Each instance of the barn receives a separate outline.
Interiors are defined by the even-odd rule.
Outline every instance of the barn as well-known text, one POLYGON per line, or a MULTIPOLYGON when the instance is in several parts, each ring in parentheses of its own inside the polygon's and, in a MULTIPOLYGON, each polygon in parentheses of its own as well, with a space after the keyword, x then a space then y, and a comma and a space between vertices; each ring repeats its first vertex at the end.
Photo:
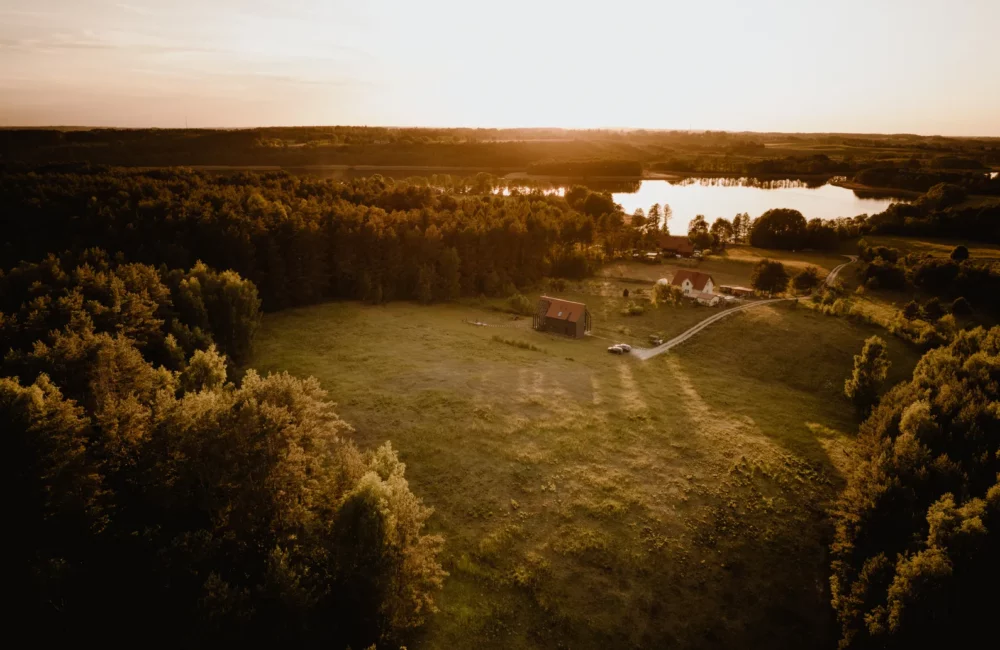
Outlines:
POLYGON ((679 255, 683 257, 689 257, 693 255, 695 251, 694 245, 687 237, 662 234, 656 238, 656 244, 660 251, 664 255, 679 255))
POLYGON ((533 326, 536 330, 549 332, 577 338, 581 338, 591 330, 591 318, 585 304, 546 296, 542 296, 537 303, 536 311, 533 317, 533 326))

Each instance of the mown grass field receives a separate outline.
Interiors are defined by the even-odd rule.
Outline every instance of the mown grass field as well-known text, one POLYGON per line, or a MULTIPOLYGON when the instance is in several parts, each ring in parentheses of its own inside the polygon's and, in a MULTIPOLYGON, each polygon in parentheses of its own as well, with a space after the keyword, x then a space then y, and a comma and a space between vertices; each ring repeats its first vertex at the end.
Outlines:
MULTIPOLYGON (((442 305, 330 303, 266 316, 254 367, 318 377, 364 448, 390 439, 405 462, 413 490, 435 509, 430 527, 447 538, 442 560, 450 574, 439 600, 440 611, 408 644, 414 648, 723 648, 824 648, 836 644, 827 594, 827 525, 822 511, 850 462, 846 445, 857 422, 841 391, 853 357, 873 330, 799 308, 765 307, 723 320, 672 352, 648 361, 609 355, 602 339, 568 340, 530 330, 530 320, 514 321, 480 304, 442 305), (506 329, 471 326, 464 319, 516 325, 506 329)), ((621 284, 601 279, 564 292, 591 304, 598 335, 684 327, 712 312, 705 309, 664 308, 635 317, 618 316, 621 284)), ((915 362, 916 354, 891 338, 892 380, 904 379, 915 362)))

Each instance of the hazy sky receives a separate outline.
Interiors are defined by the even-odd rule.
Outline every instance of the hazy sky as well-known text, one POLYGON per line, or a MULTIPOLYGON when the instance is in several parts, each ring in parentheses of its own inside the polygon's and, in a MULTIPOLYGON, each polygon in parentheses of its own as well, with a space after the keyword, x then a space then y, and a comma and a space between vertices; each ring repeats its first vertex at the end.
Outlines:
POLYGON ((473 0, 61 0, 0 0, 0 126, 61 124, 112 126, 235 126, 324 124, 693 128, 744 130, 887 132, 1000 135, 1000 0, 688 0, 508 0, 498 3, 473 0))

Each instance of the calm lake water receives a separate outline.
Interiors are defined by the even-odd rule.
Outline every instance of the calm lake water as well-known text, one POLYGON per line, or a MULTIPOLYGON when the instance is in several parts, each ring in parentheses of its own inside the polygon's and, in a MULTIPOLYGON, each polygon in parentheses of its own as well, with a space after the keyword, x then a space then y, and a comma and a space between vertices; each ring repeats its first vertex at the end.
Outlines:
POLYGON ((682 234, 687 232, 689 222, 697 215, 704 215, 709 224, 720 216, 731 220, 736 214, 745 212, 755 218, 771 208, 790 208, 798 210, 808 219, 817 218, 828 219, 878 213, 886 209, 895 199, 887 197, 877 198, 862 198, 852 190, 829 184, 811 187, 799 181, 756 181, 744 179, 690 179, 674 183, 664 180, 643 180, 637 191, 613 193, 613 198, 631 215, 638 207, 647 212, 654 203, 667 204, 671 207, 670 233, 682 234))

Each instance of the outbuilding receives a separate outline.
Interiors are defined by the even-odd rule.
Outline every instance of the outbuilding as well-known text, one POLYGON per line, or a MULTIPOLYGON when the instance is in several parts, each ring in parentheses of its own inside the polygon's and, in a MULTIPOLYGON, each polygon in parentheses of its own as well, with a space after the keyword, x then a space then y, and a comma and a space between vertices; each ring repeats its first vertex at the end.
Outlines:
POLYGON ((582 339, 591 329, 591 316, 585 304, 546 296, 542 296, 538 301, 533 319, 533 329, 549 332, 582 339))
POLYGON ((695 248, 692 242, 687 237, 662 234, 657 236, 656 240, 656 244, 660 251, 664 255, 679 255, 683 257, 691 257, 695 252, 695 248))
POLYGON ((754 293, 753 289, 748 287, 733 285, 720 285, 719 290, 723 293, 738 297, 752 297, 754 293))
POLYGON ((692 292, 686 295, 687 297, 696 301, 702 305, 714 307, 720 305, 721 296, 712 293, 698 292, 692 292))

